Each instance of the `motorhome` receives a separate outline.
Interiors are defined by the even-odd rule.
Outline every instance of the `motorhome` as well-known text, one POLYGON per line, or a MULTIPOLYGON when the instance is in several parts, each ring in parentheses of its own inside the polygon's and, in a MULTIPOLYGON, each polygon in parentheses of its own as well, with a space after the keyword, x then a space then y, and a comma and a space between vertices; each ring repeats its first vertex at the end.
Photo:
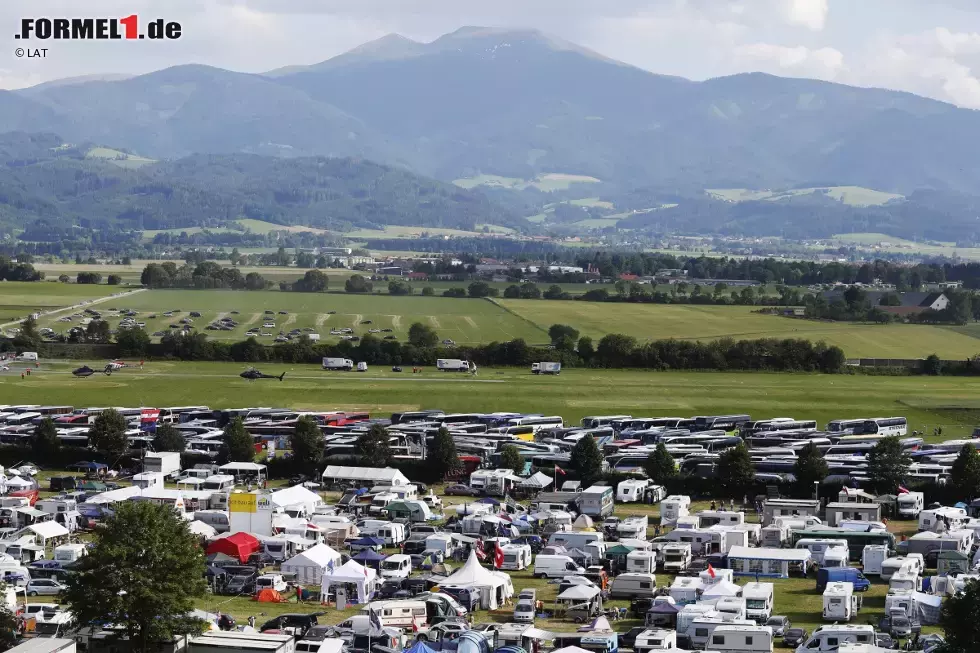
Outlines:
POLYGON ((922 587, 922 583, 921 576, 917 573, 909 568, 902 568, 894 573, 889 580, 889 593, 899 593, 909 591, 921 591, 922 587))
POLYGON ((634 653, 647 653, 654 651, 677 649, 677 631, 660 629, 647 629, 637 635, 633 647, 634 653))
POLYGON ((687 570, 692 562, 692 549, 690 543, 682 542, 664 544, 661 548, 660 552, 663 561, 662 566, 664 572, 676 574, 687 570))
POLYGON ((617 523, 616 528, 616 534, 618 538, 623 539, 629 538, 638 539, 645 539, 649 525, 648 516, 644 515, 639 517, 633 516, 624 519, 617 523))
POLYGON ((746 600, 740 596, 721 597, 715 601, 715 608, 726 620, 731 622, 745 620, 747 619, 747 615, 746 600))
POLYGON ((194 512, 194 520, 204 523, 214 528, 217 533, 224 533, 230 531, 230 519, 228 511, 218 510, 200 510, 194 512))
POLYGON ((764 624, 772 614, 774 598, 774 584, 766 582, 750 582, 744 585, 742 591, 742 595, 746 603, 746 618, 764 624))
POLYGON ((961 528, 967 523, 968 519, 967 511, 963 508, 947 507, 942 507, 931 509, 922 509, 919 514, 918 519, 918 531, 929 531, 933 530, 938 520, 942 519, 945 526, 945 530, 956 530, 961 528))
POLYGON ((903 519, 917 519, 920 513, 924 508, 924 493, 920 492, 906 492, 898 495, 897 500, 898 516, 903 519))
POLYGON ((718 653, 773 653, 773 639, 772 628, 768 626, 732 624, 724 624, 714 629, 706 646, 707 650, 718 653))
POLYGON ((822 616, 824 620, 837 622, 842 621, 849 621, 856 617, 859 606, 859 598, 854 593, 853 584, 846 582, 828 583, 823 593, 823 607, 822 616))
POLYGON ((605 517, 612 514, 614 507, 614 491, 611 486, 594 485, 582 491, 578 503, 580 512, 591 517, 605 517))
POLYGON ((802 644, 796 649, 796 653, 835 653, 842 644, 857 644, 874 645, 876 641, 874 625, 852 625, 834 624, 821 626, 815 629, 807 641, 802 644))
POLYGON ((609 590, 609 594, 610 598, 615 599, 619 598, 628 599, 650 597, 655 596, 657 591, 656 576, 650 573, 622 573, 614 578, 609 590))
POLYGON ((586 531, 580 532, 559 531, 549 535, 548 542, 548 546, 562 546, 568 549, 576 548, 585 550, 588 545, 597 542, 602 542, 604 538, 603 534, 599 532, 590 532, 586 531))
POLYGON ((661 524, 665 526, 674 526, 679 518, 689 515, 689 509, 691 502, 690 497, 685 495, 671 495, 662 500, 660 507, 661 511, 661 524))
POLYGON ((704 584, 701 578, 681 576, 677 576, 671 585, 669 591, 669 596, 674 600, 675 604, 682 606, 696 603, 700 597, 704 589, 704 584))
POLYGON ((924 557, 920 554, 914 554, 910 555, 890 557, 882 562, 880 572, 880 577, 882 581, 889 582, 894 574, 902 570, 906 570, 921 575, 924 569, 924 557))
POLYGON ((407 629, 427 624, 427 617, 426 602, 422 600, 389 600, 385 601, 374 601, 364 607, 359 611, 359 615, 371 617, 372 613, 376 614, 384 627, 407 629))
POLYGON ((942 533, 926 532, 921 532, 914 535, 906 541, 907 553, 918 553, 926 556, 932 552, 947 551, 955 551, 968 555, 971 551, 976 538, 974 530, 962 528, 947 531, 942 533))
POLYGON ((703 510, 696 513, 698 517, 701 528, 706 528, 717 525, 732 527, 737 527, 745 524, 745 513, 741 511, 737 512, 718 510, 703 510))
POLYGON ((652 551, 634 550, 627 554, 626 559, 626 572, 645 573, 655 573, 657 565, 657 554, 652 551))
MULTIPOLYGON (((755 626, 755 624, 747 620, 742 620, 735 622, 725 619, 716 611, 712 611, 713 616, 705 616, 694 619, 691 623, 686 632, 687 639, 689 642, 689 648, 702 650, 707 648, 713 633, 720 627, 727 625, 736 625, 755 626)), ((678 627, 678 634, 683 633, 678 627)))
POLYGON ((887 531, 887 524, 881 521, 874 521, 852 520, 845 519, 838 522, 837 527, 850 530, 866 532, 875 531, 887 531))

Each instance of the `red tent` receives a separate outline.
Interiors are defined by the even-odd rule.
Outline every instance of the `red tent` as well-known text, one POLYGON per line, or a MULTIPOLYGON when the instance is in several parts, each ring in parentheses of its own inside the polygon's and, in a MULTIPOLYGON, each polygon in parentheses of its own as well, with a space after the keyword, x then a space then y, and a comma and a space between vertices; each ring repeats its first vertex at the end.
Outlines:
POLYGON ((229 556, 238 558, 242 564, 246 563, 251 554, 257 552, 260 547, 259 541, 253 536, 247 533, 239 532, 229 536, 215 540, 207 547, 207 554, 223 553, 229 556))

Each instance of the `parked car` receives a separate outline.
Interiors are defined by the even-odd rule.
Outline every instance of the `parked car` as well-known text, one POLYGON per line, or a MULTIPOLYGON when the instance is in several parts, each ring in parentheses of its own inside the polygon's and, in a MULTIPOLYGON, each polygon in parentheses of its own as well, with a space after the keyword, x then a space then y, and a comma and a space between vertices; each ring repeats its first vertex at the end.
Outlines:
POLYGON ((787 630, 791 628, 791 622, 787 616, 773 615, 766 621, 765 625, 772 628, 772 633, 774 637, 783 636, 787 630))
POLYGON ((632 628, 626 632, 619 635, 619 643, 620 647, 626 647, 624 648, 634 649, 636 639, 639 634, 646 630, 646 626, 638 626, 632 628))
POLYGON ((402 368, 399 366, 393 366, 392 368, 392 372, 402 372, 402 368))
POLYGON ((466 485, 460 484, 453 484, 445 487, 444 494, 447 496, 478 496, 480 492, 466 485))
POLYGON ((895 640, 887 633, 875 632, 875 642, 877 647, 888 649, 898 649, 898 642, 895 640))
POLYGON ((55 596, 60 594, 65 588, 64 584, 52 579, 32 579, 27 582, 25 589, 27 596, 37 596, 41 595, 48 596, 55 596))
POLYGON ((878 630, 888 634, 897 639, 903 639, 908 638, 921 631, 921 624, 917 621, 910 620, 904 613, 895 613, 895 614, 883 616, 879 622, 878 630))
POLYGON ((809 636, 807 629, 794 627, 792 628, 787 628, 783 634, 783 646, 794 649, 806 642, 809 636))

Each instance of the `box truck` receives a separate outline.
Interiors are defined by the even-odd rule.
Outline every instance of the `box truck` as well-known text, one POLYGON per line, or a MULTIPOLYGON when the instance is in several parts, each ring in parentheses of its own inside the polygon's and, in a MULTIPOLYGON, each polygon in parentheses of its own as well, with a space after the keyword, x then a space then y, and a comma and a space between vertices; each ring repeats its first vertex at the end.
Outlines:
POLYGON ((560 374, 561 363, 557 362, 538 362, 532 364, 531 368, 532 374, 552 374, 556 375, 560 374))
POLYGON ((469 372, 471 368, 469 361, 458 359, 437 359, 437 369, 441 371, 454 372, 469 372))
POLYGON ((325 370, 339 370, 350 371, 353 369, 354 365, 353 361, 349 359, 330 357, 324 357, 322 360, 322 368, 325 370))

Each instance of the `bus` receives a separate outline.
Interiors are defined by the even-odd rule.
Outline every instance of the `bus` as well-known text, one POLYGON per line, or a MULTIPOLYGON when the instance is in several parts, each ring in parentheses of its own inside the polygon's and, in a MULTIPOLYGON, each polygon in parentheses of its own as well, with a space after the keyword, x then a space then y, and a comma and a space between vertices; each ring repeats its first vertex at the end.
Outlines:
POLYGON ((877 434, 887 436, 897 436, 901 437, 907 435, 907 419, 904 417, 892 417, 888 418, 874 418, 864 421, 862 434, 877 434))
POLYGON ((718 429, 728 431, 738 430, 741 425, 751 421, 751 416, 746 414, 740 415, 700 416, 695 418, 694 430, 699 431, 713 430, 718 429))
MULTIPOLYGON (((769 421, 767 425, 764 421, 762 426, 756 426, 755 430, 749 430, 744 424, 739 433, 743 436, 759 433, 789 431, 800 433, 814 432, 817 431, 817 422, 813 420, 778 419, 769 421)), ((753 422, 752 425, 759 425, 759 422, 753 422)))
POLYGON ((746 422, 740 426, 739 432, 742 437, 746 437, 754 434, 760 432, 772 430, 783 429, 779 425, 783 423, 788 423, 796 421, 794 418, 782 417, 746 422))
POLYGON ((849 550, 849 556, 851 560, 861 561, 865 545, 885 545, 889 551, 894 551, 896 542, 895 534, 887 531, 857 531, 839 528, 824 528, 822 529, 791 530, 791 546, 795 547, 797 542, 801 539, 808 538, 833 539, 843 540, 847 542, 849 550))
POLYGON ((862 418, 860 419, 844 419, 834 420, 828 423, 826 431, 833 433, 848 434, 859 434, 863 433, 863 426, 866 420, 862 418))
POLYGON ((560 416, 528 416, 509 419, 504 426, 528 426, 532 428, 534 433, 543 428, 563 428, 564 425, 563 420, 560 416))
POLYGON ((611 426, 612 422, 629 419, 633 417, 629 415, 610 415, 606 416, 591 416, 583 417, 581 421, 581 426, 587 429, 594 429, 607 426, 611 426))

